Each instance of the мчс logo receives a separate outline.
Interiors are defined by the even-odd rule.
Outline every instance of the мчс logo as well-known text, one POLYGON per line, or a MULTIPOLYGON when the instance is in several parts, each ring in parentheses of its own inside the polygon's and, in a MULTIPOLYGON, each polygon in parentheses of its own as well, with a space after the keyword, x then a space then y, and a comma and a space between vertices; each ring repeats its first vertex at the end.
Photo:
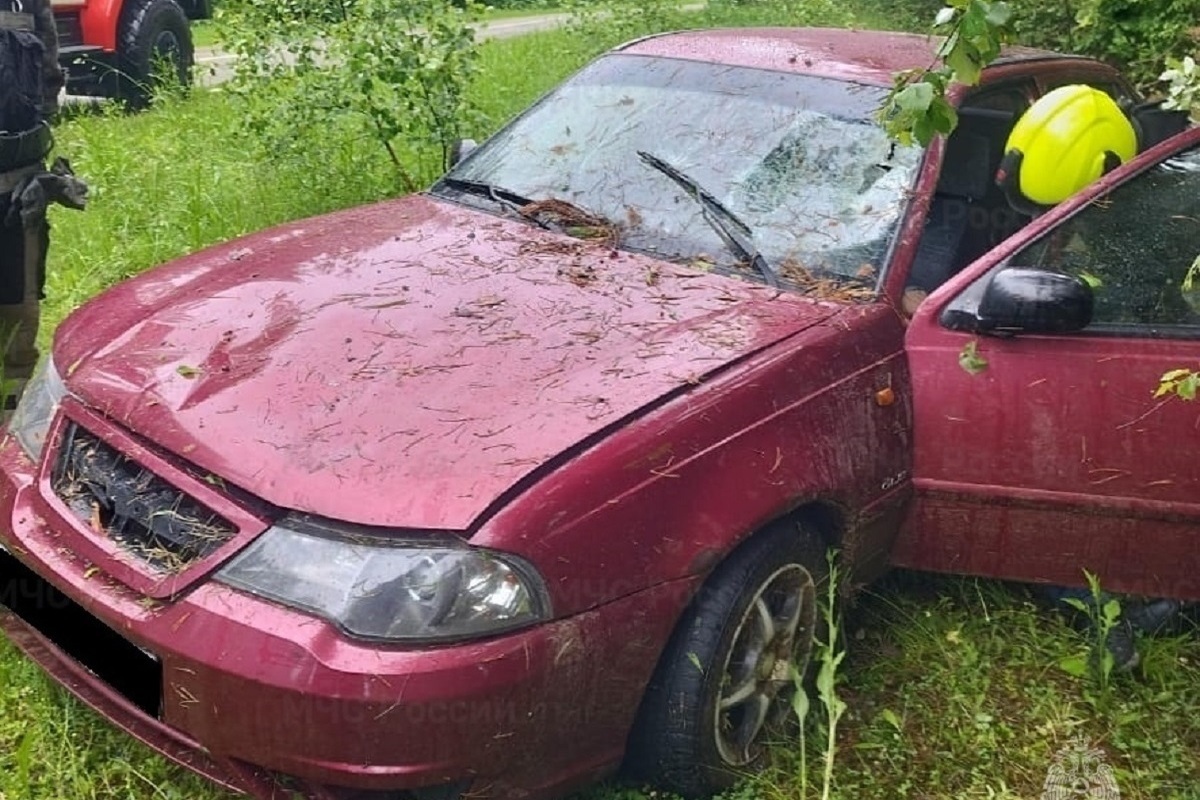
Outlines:
POLYGON ((1120 800, 1120 792, 1111 767, 1106 763, 1103 751, 1093 747, 1084 739, 1078 737, 1073 739, 1056 754, 1045 779, 1041 800, 1120 800))

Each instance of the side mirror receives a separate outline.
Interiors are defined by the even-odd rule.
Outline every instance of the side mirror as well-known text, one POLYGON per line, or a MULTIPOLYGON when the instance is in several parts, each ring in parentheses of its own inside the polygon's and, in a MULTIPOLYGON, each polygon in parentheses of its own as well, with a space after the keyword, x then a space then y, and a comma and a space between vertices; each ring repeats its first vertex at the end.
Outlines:
POLYGON ((455 141, 451 146, 449 154, 449 162, 448 167, 453 167, 463 160, 466 156, 478 146, 476 140, 463 138, 455 141))
POLYGON ((1091 287, 1081 279, 1065 274, 1024 267, 1008 267, 996 272, 989 281, 980 300, 976 317, 975 331, 982 333, 1060 333, 1081 330, 1092 321, 1094 298, 1091 287))

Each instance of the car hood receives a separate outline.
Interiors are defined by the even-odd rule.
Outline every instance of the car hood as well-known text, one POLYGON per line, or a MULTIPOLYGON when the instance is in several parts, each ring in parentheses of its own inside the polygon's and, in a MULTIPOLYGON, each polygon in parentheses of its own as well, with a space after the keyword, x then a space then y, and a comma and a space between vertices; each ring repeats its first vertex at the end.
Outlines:
POLYGON ((153 442, 278 506, 361 524, 464 531, 495 502, 547 464, 648 406, 699 383, 706 375, 828 317, 837 307, 555 234, 420 195, 283 226, 193 255, 118 285, 75 313, 59 330, 54 357, 72 393, 153 442))

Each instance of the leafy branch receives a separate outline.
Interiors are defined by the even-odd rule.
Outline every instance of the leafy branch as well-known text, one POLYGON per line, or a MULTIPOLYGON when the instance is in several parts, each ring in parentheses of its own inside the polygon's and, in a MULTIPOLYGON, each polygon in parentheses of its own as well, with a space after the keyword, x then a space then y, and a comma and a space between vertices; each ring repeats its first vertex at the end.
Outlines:
MULTIPOLYGON (((1185 368, 1177 368, 1169 371, 1162 375, 1159 385, 1154 393, 1155 398, 1173 394, 1183 400, 1194 401, 1200 387, 1200 372, 1185 368)), ((1185 299, 1196 297, 1200 292, 1200 255, 1198 255, 1190 266, 1183 279, 1180 287, 1185 299)))
POLYGON ((905 145, 911 145, 915 141, 926 147, 937 134, 949 134, 957 125, 957 113, 947 97, 952 84, 976 85, 983 69, 998 57, 1007 38, 1011 12, 1009 5, 1001 0, 950 0, 950 5, 943 7, 933 20, 932 33, 944 36, 936 51, 936 58, 929 67, 897 73, 892 89, 879 112, 880 119, 889 136, 905 145))
POLYGON ((414 192, 445 167, 452 144, 479 116, 466 91, 478 70, 478 52, 471 23, 484 8, 473 0, 450 3, 440 0, 408 0, 398 4, 390 0, 242 0, 219 8, 217 15, 226 47, 235 55, 234 78, 224 89, 243 104, 242 113, 248 127, 274 158, 298 156, 296 131, 348 131, 381 147, 395 172, 400 189, 414 192))
POLYGON ((1167 90, 1168 96, 1163 108, 1187 111, 1192 112, 1193 118, 1200 117, 1200 67, 1192 56, 1186 56, 1180 60, 1169 59, 1167 63, 1168 68, 1160 75, 1159 80, 1168 84, 1167 90))
POLYGON ((1192 401, 1196 399, 1197 392, 1200 387, 1200 373, 1186 368, 1170 370, 1161 377, 1159 386, 1153 396, 1157 398, 1166 395, 1173 394, 1184 400, 1192 401))

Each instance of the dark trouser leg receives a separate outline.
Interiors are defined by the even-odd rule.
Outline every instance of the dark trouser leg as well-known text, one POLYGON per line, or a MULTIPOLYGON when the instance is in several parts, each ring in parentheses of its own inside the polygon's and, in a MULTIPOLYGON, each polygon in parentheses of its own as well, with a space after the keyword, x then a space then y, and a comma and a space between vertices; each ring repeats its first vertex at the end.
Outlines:
POLYGON ((0 305, 0 335, 4 346, 3 369, 3 389, 6 401, 11 396, 18 397, 26 382, 31 375, 38 359, 37 338, 40 316, 40 293, 48 239, 48 226, 44 223, 24 230, 23 293, 21 303, 14 305, 0 305))

